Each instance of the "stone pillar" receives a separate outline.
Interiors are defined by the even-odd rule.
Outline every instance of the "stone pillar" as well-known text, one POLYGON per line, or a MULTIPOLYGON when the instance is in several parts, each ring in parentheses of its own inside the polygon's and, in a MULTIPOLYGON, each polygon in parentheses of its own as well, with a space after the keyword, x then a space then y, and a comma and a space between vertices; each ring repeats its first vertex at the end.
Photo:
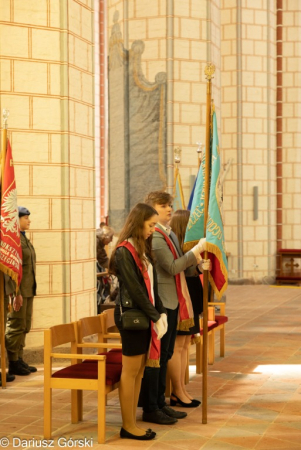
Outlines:
POLYGON ((276 107, 276 79, 275 75, 276 41, 276 14, 274 2, 258 0, 253 2, 232 2, 222 1, 222 71, 221 75, 222 97, 222 126, 221 130, 224 161, 233 160, 229 173, 224 185, 224 204, 226 241, 227 249, 231 254, 229 261, 229 278, 242 278, 260 280, 268 275, 275 276, 276 230, 276 143, 275 139, 276 107), (259 198, 258 220, 254 220, 253 215, 254 200, 253 193, 253 186, 258 186, 259 198))
POLYGON ((37 296, 34 303, 33 327, 27 341, 28 347, 43 344, 43 329, 55 324, 77 320, 80 316, 95 314, 95 212, 94 173, 93 50, 93 10, 92 0, 66 0, 26 1, 16 0, 12 2, 0 2, 1 28, 1 109, 5 107, 10 110, 8 125, 14 160, 19 204, 24 205, 31 211, 31 229, 28 234, 37 252, 37 296))
POLYGON ((282 215, 283 222, 282 231, 282 248, 290 248, 301 249, 301 244, 301 134, 300 128, 301 118, 301 80, 300 75, 301 65, 300 58, 301 38, 300 34, 301 8, 300 2, 283 0, 282 5, 283 9, 282 14, 282 125, 282 215))

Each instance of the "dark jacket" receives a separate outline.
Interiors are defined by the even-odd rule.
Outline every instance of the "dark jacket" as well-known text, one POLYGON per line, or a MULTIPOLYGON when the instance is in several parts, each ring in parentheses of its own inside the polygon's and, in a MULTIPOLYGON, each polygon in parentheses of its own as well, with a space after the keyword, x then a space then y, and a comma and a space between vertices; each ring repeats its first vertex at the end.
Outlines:
POLYGON ((32 297, 36 295, 36 254, 34 248, 29 239, 21 233, 22 258, 22 268, 23 272, 21 284, 20 285, 18 294, 20 294, 24 297, 32 297))
POLYGON ((158 286, 157 277, 155 269, 153 270, 154 276, 154 288, 155 306, 153 306, 149 299, 147 290, 141 271, 137 266, 129 250, 123 247, 121 247, 116 250, 115 259, 117 270, 117 275, 119 282, 119 294, 117 304, 121 302, 123 307, 130 308, 136 308, 140 309, 154 322, 158 321, 161 313, 167 313, 158 294, 158 286))

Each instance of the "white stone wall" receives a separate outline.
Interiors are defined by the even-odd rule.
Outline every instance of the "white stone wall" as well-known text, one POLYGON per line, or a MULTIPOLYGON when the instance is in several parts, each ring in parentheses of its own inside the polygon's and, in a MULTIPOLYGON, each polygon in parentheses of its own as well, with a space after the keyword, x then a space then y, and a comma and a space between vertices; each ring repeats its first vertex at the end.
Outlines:
POLYGON ((76 0, 26 1, 16 0, 12 2, 0 2, 1 45, 0 50, 1 76, 0 95, 1 108, 9 108, 8 134, 12 145, 19 205, 25 205, 31 212, 31 229, 28 235, 37 251, 37 297, 35 297, 32 330, 26 343, 30 348, 43 344, 43 329, 54 324, 71 321, 95 313, 95 230, 94 147, 93 46, 93 19, 92 0, 76 0))

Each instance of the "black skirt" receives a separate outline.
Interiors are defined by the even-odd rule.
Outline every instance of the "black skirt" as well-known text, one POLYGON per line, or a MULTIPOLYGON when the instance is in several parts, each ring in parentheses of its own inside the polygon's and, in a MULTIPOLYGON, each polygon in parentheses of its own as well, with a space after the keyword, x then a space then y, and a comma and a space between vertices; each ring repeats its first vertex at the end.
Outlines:
MULTIPOLYGON (((150 327, 146 330, 136 330, 138 331, 130 330, 123 330, 121 325, 120 316, 120 306, 116 304, 114 315, 115 323, 119 331, 121 336, 122 346, 122 354, 126 356, 133 356, 145 354, 147 353, 149 348, 151 336, 151 331, 150 327)), ((124 308, 125 311, 128 308, 124 308)))
POLYGON ((199 316, 203 311, 203 289, 201 281, 198 275, 195 277, 186 277, 186 280, 193 307, 194 318, 195 326, 191 327, 189 331, 182 331, 178 330, 177 335, 190 335, 200 333, 199 316))

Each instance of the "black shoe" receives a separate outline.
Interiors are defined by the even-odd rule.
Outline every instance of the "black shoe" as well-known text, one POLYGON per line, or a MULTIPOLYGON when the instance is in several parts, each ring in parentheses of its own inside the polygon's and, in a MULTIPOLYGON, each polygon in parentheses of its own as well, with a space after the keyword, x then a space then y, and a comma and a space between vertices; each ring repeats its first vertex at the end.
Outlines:
POLYGON ((121 428, 120 432, 120 436, 121 438, 125 438, 137 440, 151 440, 155 438, 156 434, 156 433, 149 429, 150 430, 147 430, 145 434, 141 436, 134 435, 130 433, 123 428, 121 428))
POLYGON ((142 419, 143 421, 153 423, 167 425, 173 424, 177 422, 177 418, 170 417, 163 412, 163 410, 154 410, 156 411, 148 412, 143 412, 142 419))
POLYGON ((21 364, 20 364, 19 360, 17 361, 9 361, 9 374, 12 375, 16 375, 25 376, 30 374, 31 372, 21 364))
POLYGON ((33 366, 29 366, 22 358, 19 358, 19 360, 20 364, 32 373, 36 372, 37 370, 37 368, 33 366))
POLYGON ((178 404, 183 407, 190 408, 198 407, 201 403, 200 401, 196 400, 191 400, 191 402, 190 403, 186 403, 180 400, 176 395, 172 393, 171 395, 170 400, 170 405, 172 406, 176 406, 178 402, 178 404), (175 400, 172 398, 171 397, 173 397, 177 400, 175 400))
POLYGON ((185 418, 187 415, 187 413, 179 411, 177 411, 173 409, 166 405, 160 410, 164 412, 163 413, 171 418, 180 419, 185 418))

